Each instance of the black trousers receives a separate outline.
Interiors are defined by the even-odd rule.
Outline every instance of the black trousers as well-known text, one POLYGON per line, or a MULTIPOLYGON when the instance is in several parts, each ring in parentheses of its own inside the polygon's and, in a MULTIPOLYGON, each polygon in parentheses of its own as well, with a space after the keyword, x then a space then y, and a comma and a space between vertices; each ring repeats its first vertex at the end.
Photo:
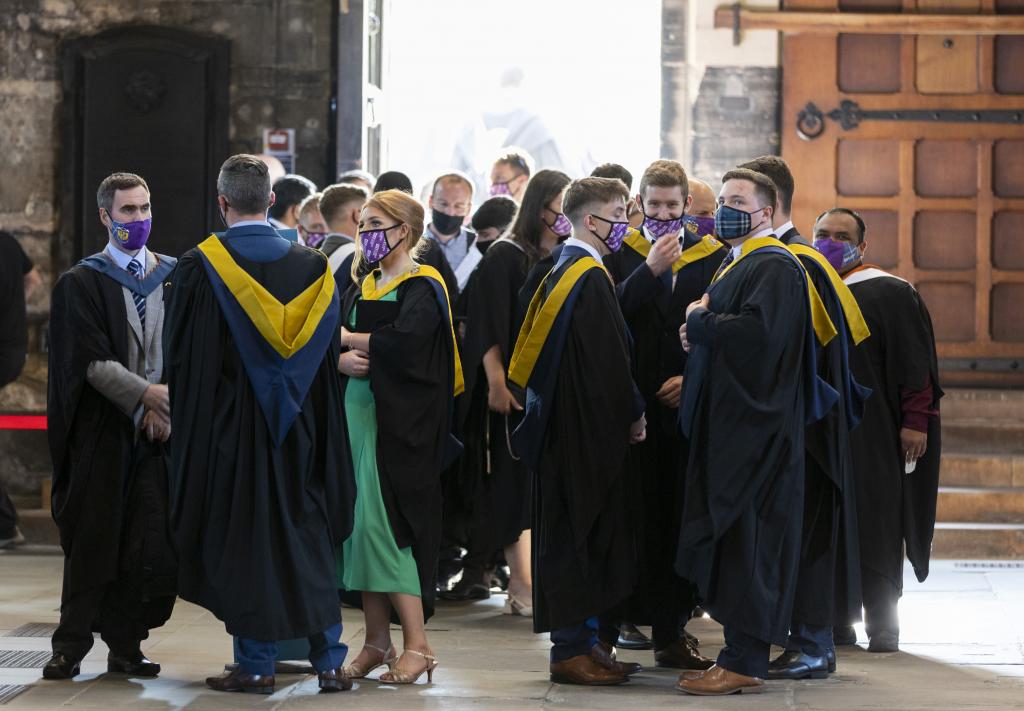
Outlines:
POLYGON ((2 481, 0 481, 0 539, 9 538, 14 537, 16 527, 18 520, 15 508, 4 486, 2 481))
POLYGON ((902 594, 902 585, 898 584, 889 577, 880 574, 866 567, 862 567, 862 590, 866 633, 870 637, 880 632, 891 632, 899 636, 898 602, 902 594))
POLYGON ((52 638, 53 653, 61 653, 71 660, 81 660, 92 648, 94 641, 92 633, 94 629, 99 629, 103 640, 108 646, 113 654, 129 656, 139 650, 141 641, 148 637, 148 629, 145 619, 143 603, 137 599, 137 595, 127 595, 124 587, 116 582, 82 589, 70 594, 68 567, 65 563, 64 588, 62 593, 60 622, 52 638))

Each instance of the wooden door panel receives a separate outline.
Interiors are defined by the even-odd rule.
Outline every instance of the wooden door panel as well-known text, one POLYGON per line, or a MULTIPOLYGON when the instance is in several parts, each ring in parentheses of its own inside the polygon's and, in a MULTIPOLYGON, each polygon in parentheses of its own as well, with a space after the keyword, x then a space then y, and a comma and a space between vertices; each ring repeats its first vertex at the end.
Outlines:
MULTIPOLYGON (((836 204, 856 209, 866 221, 867 260, 914 282, 931 309, 941 359, 1024 359, 1024 126, 1011 123, 916 121, 879 117, 846 128, 826 115, 846 100, 856 102, 862 110, 896 112, 912 110, 1024 110, 1024 36, 847 35, 836 33, 784 34, 782 153, 793 169, 796 185, 793 221, 807 235, 817 214, 836 204), (797 116, 811 101, 825 114, 821 135, 808 141, 797 130, 797 116)), ((1024 11, 1024 0, 916 0, 785 0, 786 10, 991 13, 1024 11)), ((1024 382, 1007 370, 996 382, 1024 382)))

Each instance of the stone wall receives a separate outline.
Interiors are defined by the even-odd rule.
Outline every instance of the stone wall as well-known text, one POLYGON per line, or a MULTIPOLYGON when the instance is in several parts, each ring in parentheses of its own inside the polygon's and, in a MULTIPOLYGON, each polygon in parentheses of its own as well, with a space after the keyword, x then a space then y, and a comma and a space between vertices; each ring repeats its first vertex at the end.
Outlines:
MULTIPOLYGON (((322 185, 327 177, 331 80, 332 4, 324 0, 1 0, 0 31, 0 156, 5 164, 0 174, 0 228, 15 234, 46 280, 30 301, 30 359, 21 379, 0 392, 0 411, 45 411, 45 326, 48 318, 50 289, 55 277, 50 266, 59 247, 56 238, 62 207, 59 203, 60 117, 60 46, 65 39, 88 36, 119 26, 149 24, 220 36, 231 39, 230 114, 229 136, 231 152, 259 152, 264 127, 294 127, 297 131, 297 170, 322 185)), ((0 433, 0 476, 15 493, 37 493, 39 479, 48 475, 48 462, 38 451, 44 442, 37 433, 0 433)))
POLYGON ((757 156, 780 153, 779 116, 781 98, 780 72, 777 67, 709 67, 704 72, 693 111, 691 146, 693 174, 709 183, 717 190, 722 175, 739 164, 757 156))

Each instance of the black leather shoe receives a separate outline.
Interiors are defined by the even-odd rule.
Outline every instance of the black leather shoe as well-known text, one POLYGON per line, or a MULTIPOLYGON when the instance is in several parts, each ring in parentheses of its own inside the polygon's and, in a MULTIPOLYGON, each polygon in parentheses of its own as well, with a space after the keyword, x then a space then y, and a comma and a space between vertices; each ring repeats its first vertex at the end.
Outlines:
POLYGON ((834 648, 826 650, 826 658, 828 665, 828 672, 831 674, 836 672, 837 665, 836 662, 836 653, 834 648))
POLYGON ((630 650, 648 650, 653 648, 653 641, 631 623, 625 622, 619 626, 619 635, 615 645, 617 648, 630 650))
POLYGON ((770 663, 767 678, 771 680, 792 680, 809 678, 814 679, 825 679, 828 675, 828 661, 826 656, 811 656, 798 651, 786 651, 770 663))
POLYGON ((344 691, 350 690, 353 685, 352 679, 344 675, 342 666, 325 672, 318 673, 318 682, 321 692, 328 693, 344 691))
POLYGON ((851 625, 839 626, 833 628, 833 641, 836 646, 852 646, 857 644, 857 634, 855 628, 851 625))
POLYGON ((130 676, 149 677, 157 677, 161 670, 160 664, 153 662, 145 657, 140 650, 129 655, 116 655, 112 652, 108 654, 108 672, 125 674, 130 676))
POLYGON ((893 653, 899 651, 899 639, 898 634, 890 631, 880 631, 869 637, 869 642, 868 651, 874 653, 893 653))
POLYGON ((80 673, 80 661, 71 660, 61 653, 55 653, 43 668, 43 678, 52 680, 71 679, 80 673))
POLYGON ((271 675, 255 675, 236 670, 222 677, 210 677, 206 679, 206 685, 213 690, 229 692, 241 692, 263 694, 273 694, 275 689, 275 677, 271 675))
POLYGON ((678 639, 664 649, 656 650, 654 654, 656 667, 703 671, 711 668, 715 664, 714 660, 703 657, 697 648, 691 645, 684 639, 678 639))
POLYGON ((464 574, 462 578, 453 586, 450 589, 439 592, 438 597, 443 600, 460 602, 489 599, 491 595, 489 586, 483 582, 478 576, 468 577, 464 574))

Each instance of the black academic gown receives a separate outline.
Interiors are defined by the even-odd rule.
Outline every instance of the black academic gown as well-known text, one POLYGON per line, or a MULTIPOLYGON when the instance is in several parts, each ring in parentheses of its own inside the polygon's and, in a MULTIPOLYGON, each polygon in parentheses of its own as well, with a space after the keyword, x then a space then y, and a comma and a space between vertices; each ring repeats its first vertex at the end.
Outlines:
POLYGON ((920 582, 928 576, 931 546, 935 522, 941 448, 940 417, 929 417, 927 449, 912 474, 905 474, 900 441, 902 418, 900 389, 922 390, 930 378, 934 394, 933 409, 938 411, 941 395, 934 335, 930 315, 919 293, 906 281, 887 275, 849 285, 873 335, 851 351, 851 367, 857 380, 874 391, 867 402, 862 423, 851 436, 859 512, 860 559, 863 567, 889 579, 896 589, 902 589, 903 545, 920 582))
POLYGON ((683 374, 687 357, 679 338, 679 331, 688 305, 703 295, 728 251, 725 247, 704 258, 686 265, 677 272, 673 289, 670 271, 657 278, 646 265, 646 257, 627 245, 603 260, 615 282, 620 307, 634 343, 636 383, 646 403, 647 439, 629 448, 629 466, 642 493, 640 518, 643 528, 640 581, 636 600, 630 611, 630 620, 637 624, 651 624, 654 615, 696 604, 691 584, 674 573, 674 563, 678 545, 688 451, 677 425, 677 409, 665 407, 655 395, 666 380, 683 374))
MULTIPOLYGON (((451 328, 434 290, 425 277, 408 279, 397 287, 398 314, 393 323, 376 329, 370 337, 370 381, 376 405, 378 446, 377 453, 381 492, 396 545, 400 548, 411 547, 417 567, 425 620, 434 613, 437 559, 441 538, 442 495, 441 472, 450 463, 454 452, 452 438, 454 373, 451 328)), ((356 285, 346 292, 342 307, 343 319, 347 324, 360 292, 356 285)), ((349 378, 342 376, 342 395, 349 378)))
POLYGON ((788 636, 800 549, 804 484, 805 399, 808 395, 811 346, 805 275, 795 259, 782 253, 754 253, 742 259, 709 289, 710 309, 697 309, 687 321, 692 348, 686 369, 679 421, 691 446, 677 566, 677 573, 697 583, 706 608, 717 621, 760 640, 784 644, 788 636))
MULTIPOLYGON (((627 464, 630 425, 643 414, 643 402, 633 382, 629 336, 610 281, 602 269, 591 269, 581 277, 573 306, 564 305, 531 376, 530 388, 536 376, 555 379, 546 392, 528 394, 526 415, 513 440, 517 453, 535 452, 532 538, 534 609, 534 631, 543 632, 584 622, 587 618, 612 612, 634 592, 638 570, 639 532, 635 518, 634 487, 627 464), (545 352, 561 333, 565 344, 558 358, 546 359, 545 352), (548 413, 545 424, 532 421, 543 412, 548 413), (529 431, 530 442, 522 440, 529 431)), ((580 249, 559 264, 544 287, 551 290, 560 275, 582 257, 580 249)))
POLYGON ((860 574, 857 507, 850 433, 859 423, 869 391, 857 383, 849 368, 849 355, 853 342, 838 295, 823 267, 813 258, 800 255, 801 260, 838 333, 826 346, 816 343, 816 364, 819 378, 830 385, 838 394, 838 401, 824 418, 808 426, 806 440, 804 523, 799 576, 793 614, 794 621, 817 626, 847 625, 860 620, 862 603, 860 574))
MULTIPOLYGON (((136 577, 126 578, 126 556, 141 554, 135 541, 125 538, 125 531, 146 530, 147 522, 137 520, 140 511, 135 485, 142 466, 162 484, 166 476, 166 453, 164 445, 137 441, 134 422, 85 380, 89 362, 112 360, 128 367, 128 335, 125 301, 120 283, 79 263, 64 273, 55 284, 51 303, 48 396, 48 440, 53 468, 52 511, 65 555, 64 597, 112 583, 137 589, 137 598, 154 597, 140 610, 148 627, 157 627, 169 618, 174 600, 173 567, 162 590, 147 591, 136 577)), ((166 526, 164 502, 160 502, 156 527, 166 526)))
MULTIPOLYGON (((342 394, 337 365, 340 352, 340 335, 335 314, 332 337, 316 368, 298 414, 277 446, 197 248, 179 260, 165 323, 164 349, 172 406, 172 524, 181 556, 180 596, 215 613, 231 635, 269 641, 303 638, 323 632, 340 621, 335 575, 335 548, 351 533, 355 488, 342 413, 342 394)), ((325 258, 320 252, 293 244, 284 256, 267 263, 243 258, 225 241, 234 261, 283 303, 287 303, 325 273, 325 258)))
MULTIPOLYGON (((461 426, 466 448, 462 456, 462 493, 479 503, 483 497, 489 504, 488 527, 497 550, 515 542, 523 531, 530 527, 530 481, 525 465, 510 452, 507 434, 515 430, 521 416, 514 412, 507 417, 490 411, 487 404, 489 391, 483 360, 484 354, 494 346, 498 346, 507 370, 522 319, 518 303, 519 293, 528 274, 528 258, 523 249, 509 240, 499 240, 490 247, 472 275, 465 291, 466 329, 463 345, 463 367, 466 374, 466 390, 461 399, 461 426), (486 490, 485 497, 473 496, 470 492, 481 486, 486 490)), ((509 385, 520 404, 525 404, 524 393, 514 384, 509 385)))

